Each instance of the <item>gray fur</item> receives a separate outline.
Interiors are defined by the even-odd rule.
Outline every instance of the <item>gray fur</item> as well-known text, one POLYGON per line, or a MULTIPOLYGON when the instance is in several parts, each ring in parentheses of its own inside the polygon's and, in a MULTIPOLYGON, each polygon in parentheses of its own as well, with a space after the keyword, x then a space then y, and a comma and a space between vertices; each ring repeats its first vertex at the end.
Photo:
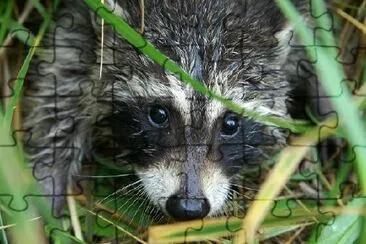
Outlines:
MULTIPOLYGON (((233 175, 232 171, 270 158, 285 145, 287 134, 279 128, 256 123, 247 118, 242 119, 241 135, 231 142, 239 144, 234 146, 220 136, 220 122, 226 110, 222 105, 203 96, 165 71, 116 35, 111 27, 105 28, 103 73, 99 80, 100 40, 100 20, 81 2, 83 1, 65 1, 37 59, 33 62, 24 101, 25 111, 25 126, 31 133, 31 139, 26 142, 30 160, 34 168, 34 175, 44 187, 44 192, 50 196, 61 195, 54 198, 55 209, 61 210, 66 187, 71 177, 79 172, 82 163, 91 159, 96 154, 104 154, 100 147, 114 148, 118 160, 141 160, 134 166, 140 175, 166 168, 167 172, 185 172, 188 180, 201 177, 200 190, 192 190, 193 197, 206 197, 207 192, 222 192, 220 199, 210 199, 214 210, 209 214, 215 214, 227 198, 228 182, 233 175), (147 126, 145 104, 164 104, 175 109, 171 115, 175 122, 171 130, 164 134, 147 126), (224 181, 225 189, 214 185, 224 181), (161 137, 160 141, 152 141, 154 137, 161 137), (246 139, 248 145, 239 142, 246 139)), ((193 76, 214 91, 260 113, 284 117, 289 117, 286 101, 291 87, 287 78, 296 76, 296 69, 289 70, 289 60, 293 62, 302 57, 296 57, 288 43, 292 37, 290 28, 272 0, 243 1, 233 0, 150 0, 146 2, 145 30, 144 37, 170 57, 193 76), (281 36, 281 40, 275 39, 275 34, 281 36)), ((115 6, 115 13, 119 13, 137 30, 140 25, 140 8, 136 0, 120 0, 115 6)), ((157 185, 158 179, 154 182, 142 176, 145 180, 145 190, 154 198, 152 192, 172 192, 157 185)), ((309 1, 293 1, 306 16, 309 1)), ((177 175, 176 191, 181 192, 191 183, 179 186, 184 180, 177 175)), ((151 200, 157 202, 169 195, 161 195, 151 200)), ((164 201, 161 206, 164 212, 164 201)))

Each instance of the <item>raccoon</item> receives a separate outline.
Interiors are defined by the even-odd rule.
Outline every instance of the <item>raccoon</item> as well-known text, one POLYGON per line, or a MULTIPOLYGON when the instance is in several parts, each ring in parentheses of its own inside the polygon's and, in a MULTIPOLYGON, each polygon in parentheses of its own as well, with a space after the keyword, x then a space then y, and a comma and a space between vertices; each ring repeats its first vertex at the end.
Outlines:
MULTIPOLYGON (((116 34, 112 26, 104 25, 103 57, 101 57, 101 21, 82 1, 65 0, 57 13, 57 18, 31 66, 24 99, 24 126, 32 136, 25 142, 34 176, 43 187, 44 194, 52 199, 53 208, 57 213, 62 212, 67 186, 80 171, 83 164, 100 156, 113 158, 115 165, 129 163, 142 183, 144 191, 151 203, 167 215, 177 220, 189 220, 220 214, 223 207, 229 199, 233 180, 240 172, 270 159, 286 145, 288 134, 285 130, 270 124, 257 122, 253 118, 234 113, 217 101, 206 97, 165 70, 116 34), (101 58, 104 63, 100 73, 101 58)), ((306 58, 304 50, 294 47, 295 40, 294 29, 272 0, 145 0, 143 37, 173 60, 192 76, 214 92, 260 114, 289 118, 293 103, 289 103, 296 88, 304 86, 298 75, 299 69, 298 60, 306 58)), ((141 25, 141 7, 137 0, 107 0, 105 4, 138 31, 141 25)), ((294 0, 293 3, 307 21, 310 17, 308 0, 294 0)))

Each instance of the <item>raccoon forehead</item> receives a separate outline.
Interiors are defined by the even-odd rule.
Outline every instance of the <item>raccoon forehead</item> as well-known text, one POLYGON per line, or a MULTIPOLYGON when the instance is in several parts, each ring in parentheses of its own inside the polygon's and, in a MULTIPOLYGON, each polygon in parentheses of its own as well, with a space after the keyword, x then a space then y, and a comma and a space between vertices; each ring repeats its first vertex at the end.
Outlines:
MULTIPOLYGON (((245 102, 241 100, 236 99, 232 99, 232 101, 241 107, 247 110, 256 112, 262 115, 266 115, 277 116, 281 117, 286 116, 286 115, 285 111, 279 111, 275 109, 272 109, 269 105, 274 101, 268 100, 254 100, 245 102), (264 105, 268 104, 268 106, 264 105)), ((221 102, 213 100, 207 106, 207 121, 212 122, 210 125, 213 125, 214 120, 215 121, 221 116, 228 110, 221 102)))
MULTIPOLYGON (((162 82, 158 79, 153 76, 146 78, 141 77, 138 75, 133 75, 128 79, 122 78, 122 82, 115 82, 114 87, 115 90, 113 95, 117 98, 121 99, 136 100, 141 99, 147 102, 152 102, 156 100, 160 101, 161 100, 170 100, 173 96, 173 92, 169 85, 162 82)), ((115 77, 118 79, 118 76, 115 77)))
POLYGON ((115 75, 114 78, 118 81, 116 81, 106 89, 106 93, 112 94, 114 100, 129 102, 152 104, 156 104, 169 105, 177 110, 182 115, 189 114, 190 108, 189 99, 192 95, 193 89, 172 75, 167 74, 163 82, 162 80, 154 76, 144 77, 137 75, 132 75, 128 80, 123 76, 115 75))
MULTIPOLYGON (((273 74, 272 74, 267 77, 263 77, 261 81, 256 81, 254 85, 250 75, 240 76, 239 73, 229 69, 217 72, 211 74, 208 83, 209 86, 213 92, 223 97, 232 101, 241 107, 248 110, 256 112, 262 115, 267 115, 283 117, 289 116, 288 115, 285 102, 286 95, 289 90, 286 80, 273 74)), ((224 113, 228 110, 221 102, 214 100, 210 100, 206 107, 207 113, 207 121, 211 121, 213 122, 224 113)))
MULTIPOLYGON (((189 85, 180 80, 176 77, 167 73, 163 83, 161 79, 152 76, 145 78, 133 74, 130 79, 115 83, 113 87, 113 95, 115 100, 140 103, 169 105, 177 110, 182 115, 183 123, 190 124, 193 115, 192 111, 199 109, 205 109, 206 124, 209 128, 221 116, 228 110, 221 102, 207 98, 197 92, 189 85), (195 100, 200 100, 200 103, 196 103, 195 100)), ((285 96, 280 94, 276 97, 270 94, 263 93, 256 91, 249 85, 245 84, 245 81, 242 82, 228 81, 228 75, 221 72, 218 72, 214 79, 211 79, 206 83, 212 91, 226 98, 231 100, 246 109, 257 112, 263 115, 286 116, 286 112, 284 100, 285 96)), ((286 92, 286 90, 281 90, 281 92, 286 92)))

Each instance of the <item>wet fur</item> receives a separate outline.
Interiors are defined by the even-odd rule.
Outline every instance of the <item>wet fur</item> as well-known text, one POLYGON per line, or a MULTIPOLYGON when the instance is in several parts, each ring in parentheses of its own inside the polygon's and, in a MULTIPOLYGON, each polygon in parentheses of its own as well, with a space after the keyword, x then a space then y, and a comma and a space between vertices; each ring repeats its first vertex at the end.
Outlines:
MULTIPOLYGON (((225 109, 219 102, 208 99, 164 70, 113 32, 110 26, 105 29, 103 74, 99 80, 100 44, 100 20, 80 1, 64 1, 55 23, 31 67, 24 102, 25 128, 30 131, 31 138, 25 142, 35 177, 43 186, 46 195, 53 196, 54 209, 59 212, 63 204, 66 187, 72 176, 80 172, 81 165, 97 156, 107 157, 119 162, 131 162, 143 183, 150 200, 164 211, 165 200, 172 194, 184 195, 191 198, 207 197, 212 205, 211 214, 215 214, 229 197, 230 180, 239 170, 256 165, 270 158, 286 144, 287 133, 271 125, 260 124, 245 116, 241 121, 241 130, 235 137, 228 139, 219 135, 225 109), (170 126, 165 129, 155 129, 147 119, 148 105, 161 104, 169 108, 170 126), (192 181, 199 185, 198 190, 191 186, 192 181)), ((146 0, 144 37, 176 62, 185 70, 215 92, 259 113, 290 118, 287 101, 296 82, 296 61, 305 55, 299 50, 292 50, 288 43, 293 37, 291 28, 272 0, 242 1, 236 0, 166 1, 146 0)), ((136 0, 125 0, 110 4, 115 11, 137 30, 140 26, 140 8, 136 0)), ((293 1, 307 19, 308 1, 293 1)))

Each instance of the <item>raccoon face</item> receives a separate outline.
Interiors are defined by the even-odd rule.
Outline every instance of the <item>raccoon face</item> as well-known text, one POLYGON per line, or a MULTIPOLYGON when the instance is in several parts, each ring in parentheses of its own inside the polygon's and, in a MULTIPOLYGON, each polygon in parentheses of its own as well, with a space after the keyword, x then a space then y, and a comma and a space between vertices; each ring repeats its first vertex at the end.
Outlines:
MULTIPOLYGON (((256 122, 250 118, 228 110, 220 103, 204 96, 165 71, 137 50, 125 43, 122 39, 107 38, 105 42, 114 50, 118 50, 114 54, 117 63, 103 68, 102 96, 99 101, 103 124, 109 128, 109 137, 117 147, 130 152, 120 157, 135 165, 135 171, 142 181, 145 190, 152 203, 157 206, 166 214, 178 220, 189 220, 222 213, 225 203, 230 197, 231 179, 246 167, 257 166, 264 160, 272 157, 285 144, 286 136, 280 129, 256 122)), ((239 104, 244 107, 264 115, 287 117, 286 100, 289 86, 281 67, 285 60, 288 52, 286 45, 291 35, 284 19, 272 1, 261 1, 251 2, 254 8, 245 13, 241 13, 242 3, 247 1, 190 1, 148 1, 145 10, 145 38, 169 56, 194 77, 216 93, 239 104), (211 10, 204 16, 197 14, 206 13, 207 9, 211 10)), ((135 13, 139 13, 139 7, 135 1, 126 1, 114 8, 135 27, 140 19, 135 13)))
POLYGON ((256 162, 262 156, 259 147, 263 139, 261 135, 262 126, 229 111, 224 111, 210 126, 205 115, 208 111, 198 111, 195 115, 192 111, 191 118, 198 127, 189 125, 183 126, 187 121, 173 119, 168 130, 161 141, 174 141, 168 145, 161 144, 158 150, 162 155, 153 160, 152 164, 145 167, 138 167, 137 171, 151 200, 166 213, 176 219, 181 220, 200 218, 220 212, 228 199, 230 194, 230 179, 242 168, 256 162))
MULTIPOLYGON (((104 123, 111 131, 111 136, 114 145, 118 145, 119 149, 127 150, 129 154, 124 154, 121 159, 133 164, 138 175, 151 202, 166 214, 178 220, 189 220, 223 213, 224 206, 230 195, 231 179, 241 171, 251 167, 257 167, 262 161, 271 157, 285 142, 285 137, 279 129, 256 122, 250 118, 235 113, 227 109, 220 103, 204 96, 171 75, 166 74, 166 83, 158 81, 162 78, 154 78, 155 74, 150 75, 148 82, 134 74, 129 80, 114 81, 113 108, 110 114, 104 119, 104 123)), ((262 114, 279 114, 265 105, 267 100, 248 100, 242 99, 245 94, 242 85, 225 90, 222 95, 237 102, 247 109, 254 110, 262 114)))
POLYGON ((230 193, 230 181, 241 169, 256 166, 267 157, 268 150, 274 148, 276 144, 271 128, 228 110, 216 102, 202 96, 187 86, 185 90, 181 90, 181 95, 167 99, 163 97, 150 102, 143 100, 131 101, 125 104, 115 105, 115 112, 107 119, 108 125, 112 127, 114 141, 119 147, 130 152, 122 158, 134 164, 137 174, 142 180, 145 190, 150 200, 164 212, 175 219, 184 220, 199 218, 220 213, 229 197, 230 193), (179 100, 187 93, 191 93, 193 96, 179 100))

